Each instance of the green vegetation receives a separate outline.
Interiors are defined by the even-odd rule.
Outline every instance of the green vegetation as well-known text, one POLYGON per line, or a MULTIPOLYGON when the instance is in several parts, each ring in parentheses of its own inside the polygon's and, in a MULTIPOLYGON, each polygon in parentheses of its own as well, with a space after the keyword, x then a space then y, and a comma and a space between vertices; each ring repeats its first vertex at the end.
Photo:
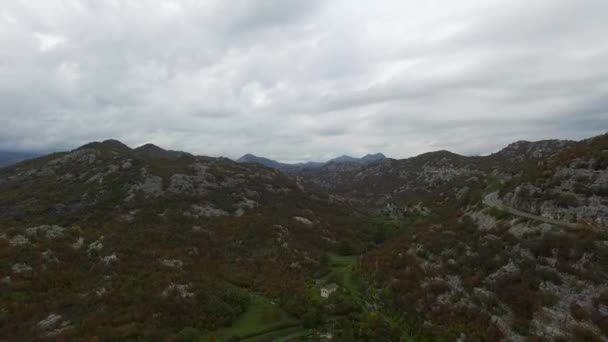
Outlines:
POLYGON ((357 291, 354 280, 353 280, 355 269, 357 262, 357 256, 347 256, 329 255, 329 264, 331 271, 324 279, 327 281, 335 281, 346 289, 352 293, 356 293, 357 291))
POLYGON ((201 341, 207 341, 213 339, 216 341, 245 341, 249 342, 258 341, 267 341, 281 338, 285 338, 292 335, 297 336, 305 335, 307 332, 298 321, 288 316, 286 312, 279 306, 266 298, 256 295, 252 295, 251 303, 247 310, 233 322, 230 326, 214 332, 207 333, 201 337, 201 341))
POLYGON ((510 219, 512 216, 509 212, 499 209, 495 207, 491 207, 487 209, 488 214, 492 216, 498 220, 503 220, 510 219))

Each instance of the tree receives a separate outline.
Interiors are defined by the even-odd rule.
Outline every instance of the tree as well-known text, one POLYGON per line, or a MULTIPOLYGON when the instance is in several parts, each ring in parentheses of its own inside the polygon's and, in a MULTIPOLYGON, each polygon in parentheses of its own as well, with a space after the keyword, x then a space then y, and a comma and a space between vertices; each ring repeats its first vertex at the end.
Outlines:
MULTIPOLYGON (((175 337, 175 341, 178 342, 195 342, 200 341, 201 336, 201 332, 197 329, 192 327, 184 327, 175 337)), ((213 338, 212 336, 209 341, 212 341, 211 338, 213 338)))

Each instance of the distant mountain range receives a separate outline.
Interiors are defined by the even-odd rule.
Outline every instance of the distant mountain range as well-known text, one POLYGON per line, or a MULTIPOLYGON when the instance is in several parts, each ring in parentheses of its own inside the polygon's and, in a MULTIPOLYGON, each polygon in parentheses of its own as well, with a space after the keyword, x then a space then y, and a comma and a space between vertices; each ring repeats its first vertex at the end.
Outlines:
POLYGON ((2 151, 0 151, 0 167, 6 166, 25 160, 34 158, 40 156, 40 154, 27 152, 2 151))
POLYGON ((293 171, 305 169, 315 169, 333 163, 346 163, 363 165, 367 165, 387 158, 383 153, 377 153, 375 154, 368 154, 361 158, 357 158, 345 155, 332 159, 326 162, 315 162, 297 163, 293 164, 283 163, 270 159, 253 155, 254 154, 245 154, 236 161, 246 163, 255 163, 279 170, 284 171, 293 171))

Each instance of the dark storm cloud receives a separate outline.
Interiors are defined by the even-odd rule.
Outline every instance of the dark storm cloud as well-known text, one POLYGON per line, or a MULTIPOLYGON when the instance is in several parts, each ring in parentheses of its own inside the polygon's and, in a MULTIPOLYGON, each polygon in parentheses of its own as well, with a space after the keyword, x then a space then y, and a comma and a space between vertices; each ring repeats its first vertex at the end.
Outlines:
POLYGON ((71 148, 95 139, 117 138, 131 145, 148 142, 202 154, 236 157, 249 151, 284 161, 322 160, 344 153, 356 155, 380 151, 398 158, 437 149, 447 149, 466 154, 486 154, 518 139, 581 138, 608 131, 608 43, 607 2, 600 0, 577 2, 564 0, 514 1, 397 1, 374 3, 362 1, 257 0, 236 1, 106 1, 52 0, 41 2, 7 0, 0 9, 0 140, 0 149, 46 150, 71 148))

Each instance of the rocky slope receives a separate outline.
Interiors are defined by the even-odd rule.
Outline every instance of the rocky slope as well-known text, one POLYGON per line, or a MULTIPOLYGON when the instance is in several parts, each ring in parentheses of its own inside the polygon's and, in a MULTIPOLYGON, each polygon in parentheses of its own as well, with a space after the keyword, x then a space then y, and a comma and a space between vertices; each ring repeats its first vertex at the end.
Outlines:
POLYGON ((0 340, 26 340, 102 336, 115 339, 164 339, 185 326, 197 326, 204 330, 227 324, 244 310, 247 296, 242 294, 243 287, 262 292, 277 300, 298 300, 307 292, 305 278, 319 269, 321 252, 334 248, 338 237, 350 237, 346 222, 333 222, 336 217, 345 217, 343 210, 301 190, 295 182, 280 172, 259 165, 237 163, 223 158, 196 157, 185 153, 166 151, 154 146, 132 149, 115 140, 99 143, 92 143, 70 152, 54 154, 0 170, 0 327, 0 340))
MULTIPOLYGON (((554 141, 531 143, 516 143, 489 157, 468 158, 442 153, 440 157, 421 162, 419 157, 401 164, 402 172, 409 172, 410 187, 415 184, 428 188, 426 198, 413 194, 409 201, 421 201, 417 208, 428 206, 431 212, 421 212, 410 205, 401 211, 391 202, 383 211, 389 215, 402 214, 415 222, 400 236, 366 255, 363 268, 376 274, 376 286, 382 289, 380 303, 401 312, 407 324, 423 329, 418 320, 445 329, 458 325, 462 339, 521 340, 606 341, 608 334, 608 227, 606 223, 606 177, 608 173, 608 136, 604 135, 577 143, 554 141), (496 201, 480 201, 480 196, 472 196, 474 192, 493 195, 496 201), (424 172, 433 167, 439 172, 429 174, 424 172), (498 210, 499 206, 516 210, 498 210)), ((387 177, 391 180, 396 171, 393 167, 386 170, 360 169, 354 172, 372 181, 387 177)), ((385 201, 396 201, 395 190, 385 201)))
POLYGON ((134 150, 115 140, 88 144, 74 151, 54 154, 0 169, 0 340, 72 339, 89 338, 167 340, 186 327, 209 331, 232 324, 250 305, 251 294, 263 295, 317 332, 309 341, 331 334, 338 341, 420 340, 607 341, 608 331, 608 230, 607 222, 608 134, 579 142, 563 141, 517 142, 490 156, 466 157, 442 150, 403 160, 383 159, 370 162, 331 162, 319 167, 284 172, 255 163, 197 156, 178 151, 170 151, 148 144, 134 150), (330 253, 358 256, 350 280, 328 299, 320 299, 316 283, 328 277, 330 253))
POLYGON ((502 198, 505 203, 515 208, 557 220, 582 224, 594 227, 608 227, 608 136, 604 135, 574 144, 547 158, 525 169, 508 183, 501 191, 502 198))

